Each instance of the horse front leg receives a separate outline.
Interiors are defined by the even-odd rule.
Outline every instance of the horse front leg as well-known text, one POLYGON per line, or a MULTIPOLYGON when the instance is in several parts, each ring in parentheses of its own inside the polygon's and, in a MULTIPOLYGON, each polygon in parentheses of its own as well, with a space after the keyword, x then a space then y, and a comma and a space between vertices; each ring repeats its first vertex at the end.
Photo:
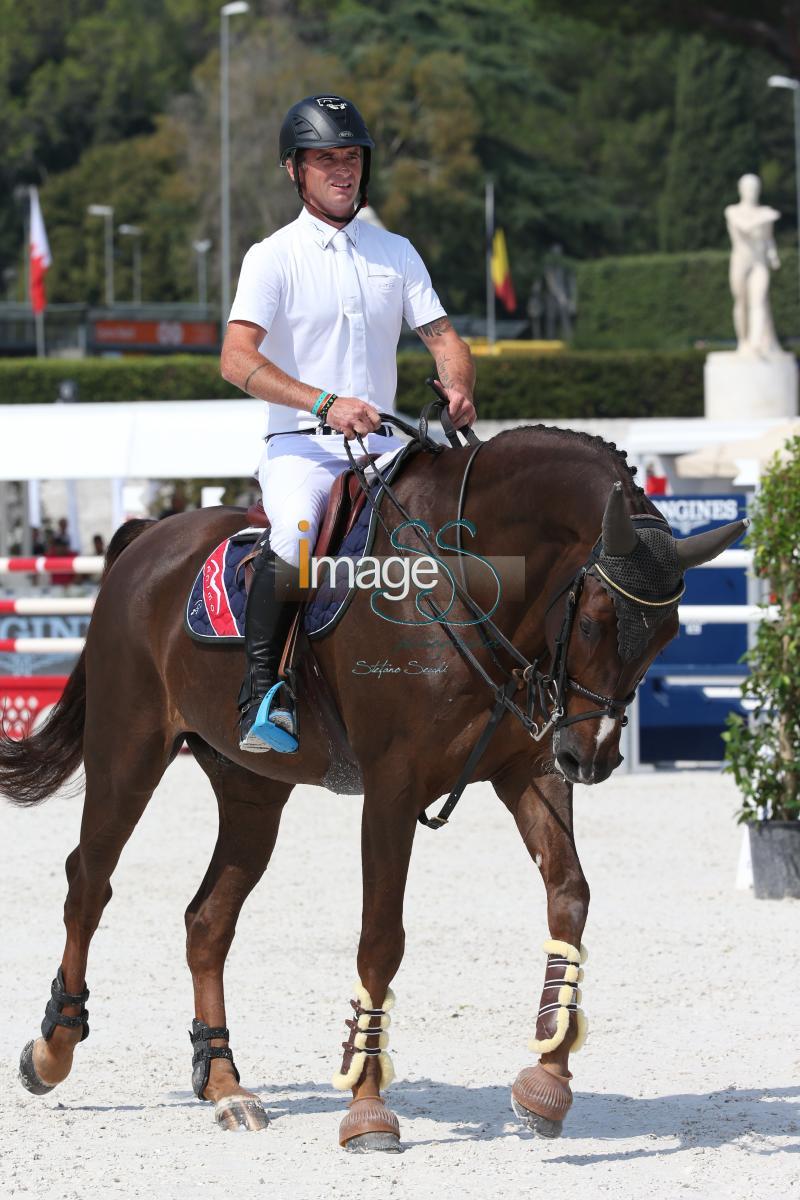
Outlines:
POLYGON ((390 1015, 395 998, 389 985, 400 965, 404 952, 403 900, 416 823, 416 815, 409 787, 399 794, 387 791, 386 780, 393 777, 389 770, 380 783, 366 781, 362 826, 362 866, 363 888, 362 925, 357 958, 358 980, 350 1003, 354 1013, 346 1023, 350 1034, 343 1044, 342 1068, 333 1078, 333 1087, 343 1091, 352 1089, 353 1098, 339 1129, 339 1145, 350 1151, 400 1151, 399 1124, 396 1115, 386 1106, 381 1095, 395 1076, 387 1050, 390 1015))
POLYGON ((589 906, 589 891, 574 844, 572 812, 572 786, 560 776, 550 775, 524 781, 512 778, 495 781, 496 790, 514 817, 528 851, 541 873, 547 893, 549 938, 543 945, 548 958, 535 1032, 528 1046, 540 1055, 538 1065, 522 1069, 512 1088, 512 1103, 516 1113, 534 1133, 550 1138, 559 1136, 571 1102, 569 1055, 582 1047, 587 1031, 587 1021, 580 1007, 585 951, 581 941, 589 906))

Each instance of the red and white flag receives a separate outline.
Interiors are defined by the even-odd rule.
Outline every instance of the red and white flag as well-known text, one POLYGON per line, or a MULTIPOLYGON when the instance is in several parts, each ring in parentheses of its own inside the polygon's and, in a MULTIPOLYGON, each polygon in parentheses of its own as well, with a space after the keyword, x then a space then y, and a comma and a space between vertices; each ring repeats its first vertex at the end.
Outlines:
POLYGON ((46 231, 39 201, 37 188, 30 187, 30 296, 33 312, 39 315, 46 307, 45 274, 51 263, 50 251, 46 231))

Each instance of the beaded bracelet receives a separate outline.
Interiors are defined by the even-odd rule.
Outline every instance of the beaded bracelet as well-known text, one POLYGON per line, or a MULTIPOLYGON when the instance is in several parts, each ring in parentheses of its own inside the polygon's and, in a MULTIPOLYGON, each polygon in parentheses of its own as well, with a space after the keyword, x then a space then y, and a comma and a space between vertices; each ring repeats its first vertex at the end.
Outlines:
POLYGON ((317 415, 322 404, 331 394, 321 390, 312 407, 311 412, 312 415, 317 415))

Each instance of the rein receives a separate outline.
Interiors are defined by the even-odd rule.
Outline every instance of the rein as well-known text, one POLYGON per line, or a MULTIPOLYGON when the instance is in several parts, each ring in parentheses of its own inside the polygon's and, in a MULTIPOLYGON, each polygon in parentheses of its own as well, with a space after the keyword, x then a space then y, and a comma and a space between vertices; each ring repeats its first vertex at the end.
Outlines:
MULTIPOLYGON (((536 660, 530 662, 506 637, 466 589, 463 562, 459 560, 461 584, 451 575, 453 592, 475 618, 479 633, 497 668, 507 676, 501 683, 496 682, 474 655, 464 639, 429 595, 423 600, 434 620, 438 622, 460 656, 474 669, 494 694, 495 702, 488 721, 468 757, 458 779, 438 814, 429 818, 423 810, 418 816, 419 822, 435 830, 446 824, 506 711, 512 714, 537 743, 549 733, 579 722, 606 716, 627 725, 625 710, 635 697, 635 690, 621 699, 600 695, 567 675, 567 656, 576 613, 586 576, 599 560, 602 543, 599 539, 585 561, 571 581, 559 590, 547 606, 545 615, 566 591, 568 593, 561 628, 554 645, 549 671, 543 673, 536 660), (599 704, 599 708, 565 717, 566 695, 569 690, 599 704), (495 655, 493 645, 499 645, 518 665, 509 671, 495 655), (511 697, 523 687, 527 688, 524 708, 511 697), (534 719, 537 708, 541 714, 540 722, 534 719)), ((380 481, 375 499, 368 480, 346 441, 345 446, 351 467, 365 495, 365 500, 391 540, 392 535, 379 510, 380 493, 385 493, 400 516, 413 528, 427 553, 437 560, 437 549, 409 513, 373 462, 371 469, 380 481)), ((437 393, 437 399, 428 404, 421 414, 418 431, 392 414, 380 414, 383 423, 393 423, 428 449, 437 453, 444 449, 427 435, 431 411, 438 408, 443 427, 454 448, 463 448, 446 410, 446 401, 437 393)), ((462 519, 469 473, 483 444, 470 429, 460 431, 473 449, 466 463, 458 503, 457 522, 462 519)), ((645 515, 631 518, 640 527, 670 528, 663 519, 645 515)), ((456 523, 458 550, 461 546, 460 525, 456 523)), ((361 436, 355 438, 366 453, 361 436)))

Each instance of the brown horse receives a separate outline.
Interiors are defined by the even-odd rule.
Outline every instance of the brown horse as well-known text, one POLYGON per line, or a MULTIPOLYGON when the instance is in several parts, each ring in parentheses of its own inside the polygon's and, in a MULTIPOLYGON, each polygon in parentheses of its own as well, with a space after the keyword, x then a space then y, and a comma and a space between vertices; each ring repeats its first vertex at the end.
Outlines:
MULTIPOLYGON (((85 799, 79 846, 67 857, 66 944, 40 1036, 23 1050, 19 1074, 27 1089, 41 1094, 67 1078, 76 1044, 86 1036, 86 969, 90 943, 111 892, 110 879, 119 856, 170 761, 185 741, 211 781, 219 806, 219 834, 208 871, 186 912, 187 954, 195 995, 193 1083, 197 1095, 216 1104, 216 1119, 225 1127, 264 1128, 268 1119, 257 1096, 241 1087, 229 1045, 222 973, 241 907, 269 864, 284 804, 298 782, 362 793, 363 914, 357 961, 359 984, 337 1086, 354 1094, 340 1127, 340 1143, 351 1149, 398 1149, 400 1126, 380 1095, 391 1078, 387 1028, 394 999, 389 986, 404 955, 403 896, 419 814, 452 788, 493 713, 497 727, 471 775, 490 782, 512 814, 547 890, 549 934, 545 983, 532 1046, 540 1061, 522 1070, 513 1088, 514 1108, 531 1129, 555 1137, 572 1100, 567 1059, 586 1034, 579 993, 589 892, 574 845, 572 783, 601 783, 618 764, 623 712, 652 659, 678 631, 677 605, 686 568, 713 557, 743 531, 743 522, 677 543, 633 478, 623 455, 598 438, 536 426, 503 433, 481 447, 417 454, 394 485, 399 501, 436 531, 461 514, 472 522, 470 553, 524 562, 524 593, 501 595, 491 623, 460 627, 461 649, 442 621, 425 624, 413 594, 393 609, 405 625, 383 620, 360 590, 333 635, 302 649, 298 710, 300 751, 251 755, 238 750, 236 698, 243 668, 241 648, 193 643, 182 628, 186 596, 208 550, 247 523, 242 510, 212 509, 123 526, 113 540, 83 654, 47 724, 22 743, 0 743, 0 788, 17 804, 39 804, 84 761, 85 799)), ((480 567, 469 572, 469 590, 486 612, 497 599, 491 572, 480 567)), ((393 553, 385 529, 379 529, 374 555, 393 553)), ((451 608, 447 622, 475 614, 466 601, 451 608)), ((387 501, 381 512, 389 528, 400 522, 387 501)))

